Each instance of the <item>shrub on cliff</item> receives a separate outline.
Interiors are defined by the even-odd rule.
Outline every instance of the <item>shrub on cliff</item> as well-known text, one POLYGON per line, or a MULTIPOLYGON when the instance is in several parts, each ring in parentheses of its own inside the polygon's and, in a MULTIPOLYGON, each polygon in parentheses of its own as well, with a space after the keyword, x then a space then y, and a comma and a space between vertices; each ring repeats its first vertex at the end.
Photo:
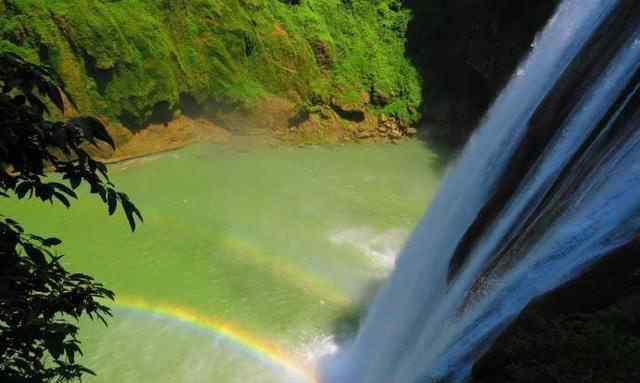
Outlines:
MULTIPOLYGON (((90 370, 76 362, 76 358, 81 352, 76 321, 83 315, 105 322, 111 311, 103 303, 103 299, 113 299, 114 294, 89 276, 66 271, 60 261, 62 257, 54 249, 62 242, 56 238, 48 238, 26 233, 20 224, 8 217, 0 215, 0 380, 4 383, 25 382, 69 381, 79 378, 90 370)), ((61 83, 49 69, 30 64, 13 54, 2 54, 0 58, 0 140, 0 198, 36 198, 49 203, 61 203, 68 207, 77 196, 73 190, 83 183, 89 184, 92 193, 98 195, 107 206, 109 214, 113 214, 118 206, 122 208, 133 230, 141 215, 125 193, 119 192, 109 180, 106 166, 90 157, 83 148, 85 144, 95 144, 98 140, 114 145, 103 124, 92 118, 76 118, 66 122, 53 122, 45 118, 49 105, 63 110, 63 95, 59 87, 61 83), (61 175, 62 182, 51 174, 61 175)))

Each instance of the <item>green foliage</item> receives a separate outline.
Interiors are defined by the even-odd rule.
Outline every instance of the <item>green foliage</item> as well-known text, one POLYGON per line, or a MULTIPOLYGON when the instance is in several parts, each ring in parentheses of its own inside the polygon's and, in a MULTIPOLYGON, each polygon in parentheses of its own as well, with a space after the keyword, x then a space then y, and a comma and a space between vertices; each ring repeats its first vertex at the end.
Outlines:
POLYGON ((77 117, 65 122, 53 122, 45 119, 44 115, 49 109, 40 97, 45 97, 60 110, 64 109, 63 95, 57 85, 62 83, 53 72, 44 67, 29 64, 14 54, 2 54, 0 58, 0 67, 4 68, 0 76, 0 113, 2 124, 0 135, 0 196, 9 197, 7 192, 12 191, 20 198, 35 197, 47 202, 59 201, 69 208, 71 199, 76 198, 75 190, 83 181, 90 185, 92 194, 98 195, 109 207, 109 213, 113 214, 118 204, 122 207, 133 231, 135 227, 135 217, 143 219, 126 194, 117 191, 109 179, 106 165, 91 158, 84 148, 85 143, 97 145, 97 141, 103 141, 115 148, 114 143, 101 122, 91 117, 77 117), (58 182, 47 182, 47 170, 61 174, 63 179, 68 181, 70 187, 58 182))
MULTIPOLYGON (((81 353, 77 337, 78 327, 69 320, 85 315, 105 321, 110 309, 99 302, 103 298, 113 299, 113 293, 87 275, 70 273, 65 270, 53 248, 61 243, 60 239, 27 234, 17 222, 5 217, 0 222, 0 382, 41 382, 74 380, 91 371, 76 363, 76 356, 81 353)), ((127 195, 118 191, 109 179, 106 166, 90 157, 83 148, 87 145, 102 141, 114 146, 113 141, 102 124, 94 118, 78 117, 65 122, 52 122, 43 117, 49 110, 43 99, 60 110, 64 110, 63 93, 58 86, 62 83, 54 73, 47 68, 27 63, 18 56, 6 53, 0 55, 0 129, 0 198, 36 198, 49 203, 58 202, 69 208, 77 196, 74 190, 82 183, 89 184, 92 193, 98 195, 107 206, 109 214, 113 214, 120 205, 133 229, 142 217, 127 195), (51 173, 61 174, 63 182, 49 181, 51 173)))
POLYGON ((385 94, 397 104, 384 112, 410 122, 418 118, 416 110, 421 101, 421 79, 405 55, 405 30, 411 14, 401 7, 401 0, 306 0, 291 3, 278 0, 120 0, 6 0, 6 14, 0 20, 1 50, 16 52, 52 65, 67 83, 70 93, 75 96, 81 109, 113 117, 127 116, 136 124, 141 124, 151 115, 154 105, 167 101, 172 109, 179 108, 180 94, 188 94, 204 105, 250 106, 266 95, 286 96, 299 103, 330 103, 332 96, 338 104, 360 103, 373 110, 382 112, 386 105, 366 104, 367 94, 385 94))
POLYGON ((77 356, 82 354, 77 336, 78 328, 70 319, 78 320, 85 313, 106 323, 106 317, 111 315, 108 307, 100 304, 98 298, 113 298, 114 294, 86 275, 68 273, 60 263, 62 256, 56 256, 52 248, 62 242, 55 238, 43 238, 33 235, 27 235, 17 223, 7 218, 0 222, 0 236, 2 243, 0 254, 0 344, 0 379, 7 383, 30 382, 71 381, 93 371, 76 363, 77 356))

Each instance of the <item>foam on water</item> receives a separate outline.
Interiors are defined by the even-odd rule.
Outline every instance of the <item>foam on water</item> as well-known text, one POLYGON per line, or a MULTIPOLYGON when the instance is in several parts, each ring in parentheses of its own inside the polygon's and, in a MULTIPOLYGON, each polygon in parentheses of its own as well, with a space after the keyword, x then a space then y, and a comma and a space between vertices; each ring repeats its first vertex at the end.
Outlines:
POLYGON ((354 227, 333 232, 328 235, 330 241, 336 245, 352 247, 358 250, 363 254, 371 258, 371 260, 385 271, 391 271, 395 265, 396 259, 408 237, 410 233, 405 229, 396 228, 381 231, 377 231, 370 227, 354 227))

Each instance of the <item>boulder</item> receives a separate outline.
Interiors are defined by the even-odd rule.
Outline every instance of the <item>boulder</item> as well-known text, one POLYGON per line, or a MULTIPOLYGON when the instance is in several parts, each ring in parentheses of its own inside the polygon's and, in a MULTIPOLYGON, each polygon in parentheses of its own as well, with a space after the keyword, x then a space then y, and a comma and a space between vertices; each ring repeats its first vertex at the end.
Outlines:
POLYGON ((389 135, 392 139, 399 139, 403 137, 403 133, 397 130, 392 130, 389 135))
POLYGON ((365 139, 370 138, 373 136, 373 132, 368 130, 363 130, 365 131, 361 131, 356 134, 356 138, 361 139, 365 139))

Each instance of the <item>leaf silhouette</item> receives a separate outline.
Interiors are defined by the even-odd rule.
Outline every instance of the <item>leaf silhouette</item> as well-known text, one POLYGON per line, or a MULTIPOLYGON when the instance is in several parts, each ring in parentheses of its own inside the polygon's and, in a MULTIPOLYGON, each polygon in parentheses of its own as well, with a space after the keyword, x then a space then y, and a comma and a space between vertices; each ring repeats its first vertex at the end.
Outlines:
POLYGON ((107 191, 107 195, 108 211, 109 215, 113 215, 116 210, 117 204, 117 195, 116 191, 110 188, 107 191))

